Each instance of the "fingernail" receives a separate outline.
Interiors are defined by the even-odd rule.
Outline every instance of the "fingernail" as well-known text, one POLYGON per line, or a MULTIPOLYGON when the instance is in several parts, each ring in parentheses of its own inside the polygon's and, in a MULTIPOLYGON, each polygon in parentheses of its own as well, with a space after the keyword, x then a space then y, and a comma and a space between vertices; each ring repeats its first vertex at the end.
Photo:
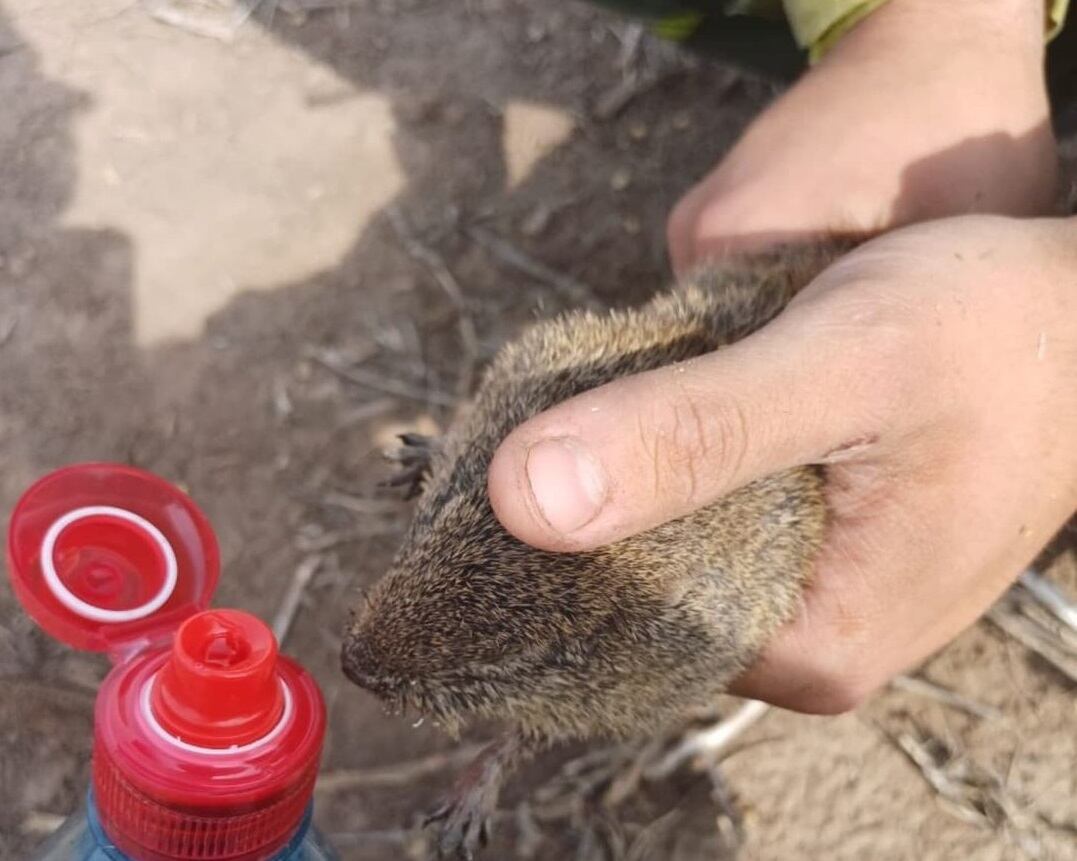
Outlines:
POLYGON ((534 445, 528 452, 526 470, 533 497, 545 520, 554 531, 564 534, 571 533, 583 527, 597 516, 606 499, 606 481, 600 465, 579 441, 571 438, 547 439, 534 445))

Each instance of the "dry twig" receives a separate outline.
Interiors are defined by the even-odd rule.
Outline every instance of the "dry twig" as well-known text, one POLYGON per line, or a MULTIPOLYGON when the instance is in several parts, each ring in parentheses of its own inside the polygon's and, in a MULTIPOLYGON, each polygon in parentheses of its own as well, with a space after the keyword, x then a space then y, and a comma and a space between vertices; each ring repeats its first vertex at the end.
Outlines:
POLYGON ((323 562, 323 557, 319 555, 311 555, 306 558, 298 565, 272 624, 272 629, 279 645, 283 646, 293 621, 298 611, 305 590, 323 562))
POLYGON ((645 770, 644 774, 648 779, 653 780, 667 777, 679 768, 686 761, 700 756, 712 759, 740 735, 765 715, 770 707, 761 701, 749 700, 735 713, 730 717, 722 720, 712 726, 692 733, 659 761, 645 770))
POLYGON ((4 317, 0 318, 0 346, 5 345, 12 337, 18 325, 18 316, 13 313, 4 317))
POLYGON ((916 677, 906 676, 897 676, 890 682, 891 686, 902 691, 930 698, 949 706, 968 713, 982 719, 998 719, 1001 713, 993 707, 978 702, 941 686, 916 677))
POLYGON ((340 770, 325 773, 319 777, 316 787, 316 793, 333 793, 363 788, 401 786, 471 762, 484 749, 486 745, 467 745, 448 752, 438 753, 418 759, 373 768, 340 770))
POLYGON ((1075 605, 1060 590, 1035 572, 1029 570, 1013 588, 988 611, 986 618, 997 627, 1048 662, 1073 681, 1077 683, 1077 631, 1070 624, 1075 605))
POLYGON ((344 413, 339 424, 343 426, 349 426, 362 423, 384 415, 392 411, 397 404, 396 399, 384 397, 364 403, 344 413))
POLYGON ((398 534, 403 527, 398 521, 394 520, 366 522, 352 529, 326 532, 313 536, 301 536, 296 539, 295 545, 298 550, 305 553, 321 553, 343 545, 367 540, 379 537, 398 534))
POLYGON ((963 821, 985 828, 1002 829, 1020 840, 1022 835, 1033 833, 1043 824, 1041 817, 1021 804, 1011 795, 1000 777, 961 757, 949 749, 939 740, 929 736, 903 733, 895 737, 886 735, 916 766, 925 780, 938 796, 945 810, 963 821))
POLYGON ((1029 569, 1020 577, 1019 584, 1043 606, 1074 632, 1077 633, 1077 604, 1067 596, 1052 582, 1034 570, 1029 569))
POLYGON ((481 227, 473 226, 466 230, 469 237, 504 264, 552 288, 570 302, 594 308, 600 305, 595 299, 593 292, 586 284, 556 271, 525 253, 501 237, 481 227))
POLYGON ((520 858, 527 859, 533 858, 538 852, 544 841, 544 836, 534 816, 529 802, 523 801, 517 807, 514 813, 514 822, 517 834, 516 849, 520 858))
POLYGON ((313 361, 346 381, 387 394, 428 404, 452 407, 458 400, 448 393, 435 389, 424 390, 407 382, 390 378, 385 375, 356 367, 343 367, 328 351, 310 347, 304 354, 313 361))
POLYGON ((344 509, 361 515, 399 515, 402 510, 401 502, 395 499, 385 499, 362 497, 335 491, 323 495, 321 502, 325 505, 344 509))
POLYGON ((20 826, 20 830, 23 834, 40 837, 52 834, 63 824, 66 818, 62 815, 39 811, 30 811, 24 818, 20 826))
POLYGON ((242 28, 264 0, 238 0, 230 14, 224 12, 198 11, 182 8, 177 4, 177 0, 146 0, 147 10, 151 17, 165 24, 193 34, 227 43, 231 43, 242 28))
POLYGON ((596 99, 591 111, 593 118, 601 122, 606 122, 615 118, 633 101, 653 88, 670 79, 676 70, 666 69, 645 71, 632 70, 625 75, 620 82, 604 92, 596 99))
POLYGON ((440 255, 419 240, 399 208, 391 205, 385 212, 407 254, 426 267, 436 282, 453 304, 457 315, 459 335, 464 352, 457 383, 457 395, 462 398, 470 392, 479 355, 479 347, 475 324, 467 308, 466 298, 456 279, 440 255))
POLYGON ((651 861, 659 856, 664 842, 669 833, 681 818, 682 813, 675 808, 647 825, 639 833, 629 849, 624 861, 651 861))
POLYGON ((279 7, 284 13, 291 15, 302 15, 313 12, 360 6, 363 0, 280 0, 279 7))

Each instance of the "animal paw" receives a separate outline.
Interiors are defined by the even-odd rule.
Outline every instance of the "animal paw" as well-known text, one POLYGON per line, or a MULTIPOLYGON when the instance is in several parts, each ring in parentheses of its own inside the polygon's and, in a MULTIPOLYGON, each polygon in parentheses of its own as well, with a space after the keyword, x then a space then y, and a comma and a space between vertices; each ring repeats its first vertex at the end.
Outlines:
POLYGON ((405 499, 413 499, 421 493, 429 468, 432 455, 437 445, 436 438, 415 433, 404 433, 399 436, 401 447, 387 457, 400 465, 400 470, 394 477, 380 483, 385 487, 404 487, 405 499))
POLYGON ((438 861, 474 861, 477 854, 489 841, 491 822, 496 811, 499 795, 507 773, 525 753, 526 749, 520 738, 515 735, 510 735, 486 747, 462 774, 447 802, 425 819, 424 827, 437 824, 439 828, 436 844, 438 861))
POLYGON ((488 844, 490 833, 490 818, 493 810, 483 811, 484 801, 472 798, 451 800, 428 816, 424 822, 424 828, 438 823, 439 831, 436 842, 438 861, 474 861, 478 852, 488 844))

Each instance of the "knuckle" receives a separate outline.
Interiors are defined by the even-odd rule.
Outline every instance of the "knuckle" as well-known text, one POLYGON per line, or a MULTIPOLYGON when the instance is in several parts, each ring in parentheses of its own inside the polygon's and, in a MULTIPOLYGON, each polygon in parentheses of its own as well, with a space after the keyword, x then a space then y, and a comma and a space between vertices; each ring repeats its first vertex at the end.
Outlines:
POLYGON ((673 209, 668 217, 666 227, 667 239, 671 244, 681 241, 691 229, 694 209, 687 200, 682 200, 673 209))
POLYGON ((681 389, 660 407, 663 413, 641 428, 641 439, 653 471, 656 495, 671 496, 688 505, 706 502, 715 488, 727 486, 741 471, 747 453, 747 419, 741 405, 731 401, 725 404, 711 403, 695 394, 681 389))
POLYGON ((735 225, 735 212, 739 208, 735 200, 731 201, 723 198, 719 200, 710 201, 699 209, 693 227, 701 238, 732 229, 735 225))
POLYGON ((666 237, 667 245, 673 254, 682 258, 690 257, 696 245, 697 238, 696 233, 697 214, 698 210, 693 201, 689 198, 678 203, 669 216, 666 225, 666 237))
POLYGON ((667 462, 673 475, 679 475, 683 486, 683 496, 688 503, 698 500, 701 481, 707 463, 711 460, 714 442, 706 428, 706 420, 697 403, 691 398, 679 398, 672 404, 670 431, 665 451, 667 462))
POLYGON ((704 257, 714 253, 723 240, 738 233, 738 220, 730 206, 724 201, 706 201, 702 188, 698 188, 678 203, 667 219, 666 234, 669 247, 681 250, 692 257, 696 266, 701 265, 704 257))

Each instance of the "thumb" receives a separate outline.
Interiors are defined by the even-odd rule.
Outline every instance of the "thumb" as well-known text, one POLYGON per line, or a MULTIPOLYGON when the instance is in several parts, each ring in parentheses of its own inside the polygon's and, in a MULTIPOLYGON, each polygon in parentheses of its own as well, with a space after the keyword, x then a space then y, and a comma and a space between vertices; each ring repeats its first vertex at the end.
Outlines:
POLYGON ((840 454, 878 442, 880 428, 892 428, 911 413, 909 380, 923 372, 910 370, 901 329, 859 301, 841 303, 827 294, 792 306, 766 327, 728 348, 682 363, 611 382, 562 403, 516 428, 499 447, 490 466, 488 486, 493 511, 507 530, 526 543, 552 551, 578 551, 599 547, 684 515, 753 480, 796 465, 837 459, 840 454))

